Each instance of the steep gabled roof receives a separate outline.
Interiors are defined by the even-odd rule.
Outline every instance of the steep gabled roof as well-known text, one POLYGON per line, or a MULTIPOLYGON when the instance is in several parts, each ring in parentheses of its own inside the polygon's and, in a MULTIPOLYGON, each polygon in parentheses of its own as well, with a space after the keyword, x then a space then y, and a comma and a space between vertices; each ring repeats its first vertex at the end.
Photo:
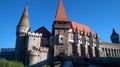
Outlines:
POLYGON ((23 26, 30 27, 29 22, 28 11, 28 7, 26 5, 26 8, 25 8, 21 18, 18 25, 16 26, 20 27, 18 26, 23 26))
POLYGON ((43 26, 41 27, 34 32, 38 33, 42 33, 42 36, 49 37, 50 36, 50 32, 43 26))
POLYGON ((60 0, 59 3, 58 7, 55 18, 55 21, 68 21, 68 16, 67 18, 66 12, 64 8, 64 6, 62 0, 60 0))
POLYGON ((81 24, 71 21, 71 25, 72 29, 76 29, 76 27, 78 31, 84 31, 86 33, 90 33, 91 31, 91 34, 94 34, 91 29, 87 26, 81 24))

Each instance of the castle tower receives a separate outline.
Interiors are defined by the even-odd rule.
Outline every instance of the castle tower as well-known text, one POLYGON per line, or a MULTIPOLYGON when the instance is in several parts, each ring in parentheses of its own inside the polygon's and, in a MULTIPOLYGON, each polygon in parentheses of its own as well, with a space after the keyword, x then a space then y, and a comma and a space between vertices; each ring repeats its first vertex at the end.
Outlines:
POLYGON ((120 43, 119 40, 119 34, 117 33, 116 32, 114 28, 113 29, 112 34, 110 38, 111 38, 112 43, 120 43))
POLYGON ((23 62, 24 64, 23 58, 24 60, 25 51, 26 47, 25 49, 26 41, 26 37, 27 33, 30 29, 29 21, 28 14, 28 7, 26 6, 23 13, 21 18, 17 26, 16 35, 16 45, 15 49, 16 53, 15 51, 16 57, 16 59, 23 62))
POLYGON ((70 22, 68 19, 67 15, 66 14, 66 10, 65 12, 64 6, 62 0, 59 0, 58 8, 56 13, 55 20, 52 27, 53 27, 53 29, 52 34, 53 34, 55 38, 54 39, 54 56, 56 56, 60 54, 62 54, 66 55, 68 50, 68 38, 67 40, 68 36, 68 33, 67 33, 70 27, 71 27, 70 22))
POLYGON ((24 10, 23 14, 20 20, 20 21, 17 26, 17 33, 24 32, 28 32, 30 29, 29 21, 28 14, 28 7, 26 6, 24 10))
POLYGON ((35 64, 40 63, 42 60, 43 59, 45 58, 42 58, 41 49, 41 42, 42 34, 40 33, 28 32, 26 41, 26 45, 25 49, 26 47, 25 52, 25 60, 24 58, 25 62, 26 67, 27 66, 31 66, 35 64))
POLYGON ((68 16, 67 18, 66 12, 64 8, 64 6, 62 0, 59 0, 59 4, 58 7, 55 18, 56 21, 68 21, 68 16))

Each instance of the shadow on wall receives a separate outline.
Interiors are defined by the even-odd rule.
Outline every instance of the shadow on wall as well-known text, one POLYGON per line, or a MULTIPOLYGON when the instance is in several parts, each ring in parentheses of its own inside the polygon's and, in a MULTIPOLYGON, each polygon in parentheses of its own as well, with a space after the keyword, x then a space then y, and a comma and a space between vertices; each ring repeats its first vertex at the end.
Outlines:
POLYGON ((41 67, 45 65, 49 65, 45 63, 47 63, 47 60, 45 60, 41 62, 33 65, 29 67, 41 67))
POLYGON ((31 66, 29 67, 45 67, 43 66, 48 65, 54 67, 52 66, 53 64, 53 54, 52 49, 49 49, 47 57, 47 59, 43 61, 38 63, 31 66))
POLYGON ((73 65, 72 61, 66 61, 62 63, 60 67, 73 67, 73 65))

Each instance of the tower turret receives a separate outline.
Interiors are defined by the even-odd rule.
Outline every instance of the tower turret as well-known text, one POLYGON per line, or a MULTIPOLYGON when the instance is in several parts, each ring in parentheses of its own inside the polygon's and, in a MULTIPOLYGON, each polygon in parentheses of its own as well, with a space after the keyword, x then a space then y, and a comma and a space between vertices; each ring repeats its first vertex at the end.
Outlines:
POLYGON ((54 40, 55 44, 54 42, 54 56, 56 56, 60 54, 62 54, 66 55, 68 51, 68 47, 66 46, 68 46, 68 42, 67 37, 68 37, 68 33, 67 33, 68 31, 71 27, 71 23, 68 19, 67 15, 66 14, 66 10, 65 12, 64 6, 62 0, 59 0, 58 8, 56 14, 54 22, 52 27, 53 27, 52 33, 54 36, 56 40, 54 40))
POLYGON ((30 29, 29 21, 28 14, 28 7, 26 6, 23 13, 21 18, 17 26, 17 32, 16 30, 17 35, 19 33, 25 32, 25 33, 29 31, 30 29))
POLYGON ((28 7, 26 6, 23 13, 21 18, 17 26, 16 35, 16 45, 15 50, 16 58, 17 60, 22 62, 25 63, 24 58, 25 60, 25 56, 26 44, 26 40, 27 34, 30 29, 29 21, 28 14, 28 7))
POLYGON ((64 6, 62 0, 59 0, 59 4, 58 7, 55 18, 56 21, 68 21, 68 16, 67 18, 66 12, 64 8, 64 6))
POLYGON ((69 21, 65 10, 64 7, 62 0, 59 0, 59 2, 56 14, 55 19, 53 25, 53 33, 55 30, 55 28, 59 28, 64 29, 62 28, 66 29, 70 28, 71 24, 70 26, 70 21, 69 21))
POLYGON ((113 29, 112 34, 110 38, 111 38, 112 43, 120 43, 119 40, 119 34, 117 33, 116 32, 114 28, 113 29))

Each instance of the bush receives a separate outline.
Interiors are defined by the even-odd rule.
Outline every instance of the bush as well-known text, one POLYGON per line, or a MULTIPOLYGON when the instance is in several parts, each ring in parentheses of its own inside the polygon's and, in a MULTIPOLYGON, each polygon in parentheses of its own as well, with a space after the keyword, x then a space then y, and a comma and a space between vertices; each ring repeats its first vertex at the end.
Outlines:
POLYGON ((16 61, 8 61, 4 59, 0 59, 0 67, 23 67, 25 66, 21 63, 16 61))

